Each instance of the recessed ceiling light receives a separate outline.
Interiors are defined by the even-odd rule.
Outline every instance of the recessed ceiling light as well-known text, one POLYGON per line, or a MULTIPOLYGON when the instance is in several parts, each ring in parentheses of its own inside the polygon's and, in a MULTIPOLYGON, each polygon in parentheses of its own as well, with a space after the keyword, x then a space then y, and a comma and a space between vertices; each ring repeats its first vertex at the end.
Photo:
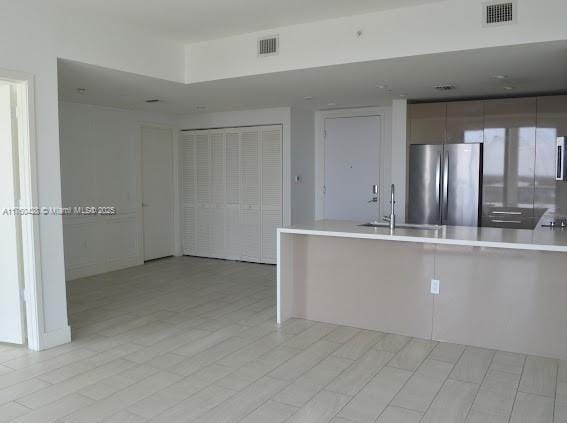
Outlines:
POLYGON ((511 91, 515 89, 515 87, 511 86, 503 86, 503 89, 507 91, 511 91))
POLYGON ((196 108, 198 110, 206 110, 207 108, 207 106, 205 105, 197 105, 196 108))
POLYGON ((311 100, 314 98, 311 96, 306 96, 305 95, 304 100, 311 100))
POLYGON ((335 106, 338 105, 334 102, 330 102, 326 105, 329 106, 335 106))
POLYGON ((162 100, 156 99, 148 99, 144 101, 147 103, 157 103, 161 101, 162 100))
POLYGON ((83 94, 86 92, 86 88, 85 88, 80 87, 76 89, 77 92, 82 95, 83 94))
POLYGON ((499 80, 503 80, 508 79, 508 75, 500 74, 498 75, 494 75, 493 78, 499 80))

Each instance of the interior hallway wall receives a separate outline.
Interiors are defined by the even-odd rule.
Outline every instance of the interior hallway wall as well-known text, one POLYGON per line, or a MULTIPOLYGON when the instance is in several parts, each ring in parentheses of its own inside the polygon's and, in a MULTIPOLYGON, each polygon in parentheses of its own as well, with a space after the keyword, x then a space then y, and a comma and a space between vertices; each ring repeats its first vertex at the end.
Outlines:
POLYGON ((291 115, 291 220, 293 224, 297 224, 307 222, 314 219, 315 211, 315 115, 313 111, 291 108, 291 115))
MULTIPOLYGON (((141 185, 141 124, 148 124, 174 128, 174 153, 176 149, 177 116, 123 110, 80 104, 60 102, 60 124, 62 196, 64 207, 83 206, 111 206, 117 208, 117 214, 113 216, 67 216, 63 217, 66 280, 73 279, 119 269, 143 263, 143 233, 141 185)), ((175 250, 179 253, 180 239, 178 227, 179 214, 175 214, 176 226, 173 232, 177 238, 175 250)), ((175 166, 173 171, 179 173, 175 166)), ((175 195, 180 191, 174 189, 175 195)), ((173 204, 174 210, 179 209, 173 204)))

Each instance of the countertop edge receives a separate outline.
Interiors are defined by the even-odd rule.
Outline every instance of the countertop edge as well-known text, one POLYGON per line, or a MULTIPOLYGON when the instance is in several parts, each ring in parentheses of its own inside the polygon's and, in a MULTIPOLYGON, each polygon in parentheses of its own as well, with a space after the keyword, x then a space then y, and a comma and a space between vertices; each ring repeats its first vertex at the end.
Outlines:
POLYGON ((314 229, 290 228, 277 228, 278 234, 283 233, 303 235, 310 235, 334 237, 347 238, 380 240, 406 242, 446 245, 465 246, 496 248, 534 251, 567 252, 567 246, 543 244, 508 243, 509 242, 491 241, 467 240, 452 238, 444 238, 416 237, 404 235, 376 234, 314 229))

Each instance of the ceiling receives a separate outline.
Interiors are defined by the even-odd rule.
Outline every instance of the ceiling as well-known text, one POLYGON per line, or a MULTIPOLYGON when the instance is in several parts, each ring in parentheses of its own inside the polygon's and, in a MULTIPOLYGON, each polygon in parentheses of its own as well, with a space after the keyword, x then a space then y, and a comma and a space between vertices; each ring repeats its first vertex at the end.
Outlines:
POLYGON ((220 38, 227 36, 264 30, 276 27, 360 14, 381 10, 399 8, 441 1, 439 0, 205 0, 40 0, 24 0, 37 8, 48 7, 48 11, 56 15, 90 21, 100 19, 141 27, 148 32, 186 42, 192 42, 220 38))
POLYGON ((290 71, 186 85, 65 60, 59 60, 59 94, 61 100, 129 109, 183 114, 271 107, 295 107, 314 110, 390 104, 393 99, 404 97, 413 100, 511 96, 565 92, 567 88, 567 41, 555 42, 444 53, 290 71), (432 87, 441 84, 455 85, 456 90, 440 92, 432 87), (149 104, 144 100, 158 98, 161 102, 149 104), (76 88, 86 88, 85 93, 80 94, 76 88), (506 79, 496 79, 496 75, 506 75, 506 79))

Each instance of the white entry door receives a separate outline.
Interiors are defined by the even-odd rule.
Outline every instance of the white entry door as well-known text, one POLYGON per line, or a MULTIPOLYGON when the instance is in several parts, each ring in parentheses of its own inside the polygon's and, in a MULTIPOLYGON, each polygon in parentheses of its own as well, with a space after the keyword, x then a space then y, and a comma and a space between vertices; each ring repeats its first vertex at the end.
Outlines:
POLYGON ((324 215, 326 219, 351 220, 361 222, 366 222, 376 219, 378 214, 378 203, 369 202, 372 198, 372 185, 379 185, 380 116, 364 116, 362 117, 330 118, 325 119, 324 161, 325 188, 324 215))
POLYGON ((142 130, 142 186, 143 195, 142 199, 143 221, 144 255, 144 260, 150 260, 163 257, 171 256, 173 252, 174 199, 173 192, 173 131, 168 129, 145 127, 142 130))
POLYGON ((10 85, 0 82, 0 267, 1 271, 0 282, 0 342, 20 344, 25 343, 24 329, 21 260, 21 249, 18 217, 6 211, 15 208, 18 189, 17 176, 17 144, 13 130, 15 126, 14 110, 10 85))

